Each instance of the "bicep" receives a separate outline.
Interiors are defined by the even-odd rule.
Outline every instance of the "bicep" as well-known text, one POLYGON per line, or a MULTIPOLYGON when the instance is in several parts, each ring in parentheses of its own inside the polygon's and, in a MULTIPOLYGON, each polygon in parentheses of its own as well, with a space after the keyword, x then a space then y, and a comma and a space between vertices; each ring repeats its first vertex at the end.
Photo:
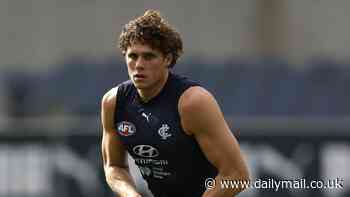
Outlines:
POLYGON ((110 166, 126 167, 128 166, 127 159, 127 155, 126 150, 124 146, 120 141, 117 135, 113 130, 108 130, 104 129, 102 139, 102 154, 104 165, 105 167, 110 166))
POLYGON ((210 162, 221 172, 225 174, 232 172, 232 168, 244 168, 244 164, 238 143, 231 131, 224 118, 219 106, 211 94, 199 88, 193 90, 194 95, 191 95, 188 101, 184 101, 184 105, 188 104, 182 111, 182 123, 184 127, 188 132, 193 134, 202 151, 210 162))
POLYGON ((121 142, 115 130, 114 123, 114 118, 116 107, 116 93, 117 89, 112 89, 103 97, 101 107, 101 119, 103 128, 102 145, 102 154, 104 166, 112 166, 127 167, 127 155, 126 150, 124 146, 121 142))
POLYGON ((196 135, 195 133, 195 138, 204 154, 211 163, 218 168, 219 172, 226 174, 230 173, 232 167, 238 167, 243 164, 242 160, 239 146, 237 141, 224 121, 220 122, 210 123, 208 119, 205 124, 209 126, 204 129, 200 130, 196 135))

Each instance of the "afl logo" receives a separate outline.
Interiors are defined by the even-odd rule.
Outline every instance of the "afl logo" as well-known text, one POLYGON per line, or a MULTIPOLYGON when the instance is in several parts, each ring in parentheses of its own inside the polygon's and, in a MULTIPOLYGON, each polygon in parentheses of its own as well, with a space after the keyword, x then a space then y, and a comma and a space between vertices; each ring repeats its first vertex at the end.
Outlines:
POLYGON ((133 148, 133 152, 137 155, 142 157, 146 157, 150 158, 157 157, 159 154, 158 150, 155 148, 149 145, 138 145, 133 148))
POLYGON ((126 121, 121 121, 123 122, 118 123, 117 128, 119 134, 123 136, 129 136, 133 135, 136 131, 136 129, 135 125, 131 123, 126 121))

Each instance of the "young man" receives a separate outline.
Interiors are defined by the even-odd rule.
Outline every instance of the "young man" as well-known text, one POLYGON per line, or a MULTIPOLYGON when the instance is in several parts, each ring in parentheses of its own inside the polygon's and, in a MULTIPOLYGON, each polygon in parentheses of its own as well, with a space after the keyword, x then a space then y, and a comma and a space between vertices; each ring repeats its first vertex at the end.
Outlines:
POLYGON ((133 197, 140 196, 130 175, 127 160, 127 152, 133 157, 143 177, 147 182, 149 188, 155 197, 161 197, 180 196, 184 197, 209 196, 232 196, 242 191, 243 187, 227 189, 222 189, 219 182, 223 179, 234 180, 248 180, 248 171, 238 144, 230 130, 216 101, 211 94, 198 84, 183 77, 173 74, 170 70, 175 64, 182 52, 182 41, 179 34, 156 11, 148 10, 144 15, 129 22, 124 28, 119 38, 119 46, 125 58, 130 79, 107 92, 102 99, 102 120, 103 128, 102 151, 106 180, 113 191, 123 197, 133 197), (216 187, 206 189, 205 183, 207 178, 213 177, 218 182, 216 187))

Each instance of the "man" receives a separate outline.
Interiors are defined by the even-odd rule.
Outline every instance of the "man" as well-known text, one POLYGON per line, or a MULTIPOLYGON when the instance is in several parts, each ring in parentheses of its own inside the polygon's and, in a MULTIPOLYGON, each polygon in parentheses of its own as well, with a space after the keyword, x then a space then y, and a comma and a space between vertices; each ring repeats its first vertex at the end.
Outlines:
POLYGON ((230 130, 216 101, 211 94, 198 84, 183 77, 173 74, 170 70, 176 63, 182 52, 182 41, 179 34, 163 19, 157 11, 148 10, 144 15, 129 22, 124 28, 119 38, 119 46, 125 58, 130 79, 107 92, 102 99, 102 120, 103 128, 102 151, 106 180, 113 191, 121 196, 130 197, 140 196, 130 175, 127 160, 127 152, 133 157, 143 177, 147 182, 149 188, 155 197, 162 197, 179 196, 184 197, 207 196, 232 196, 242 191, 243 187, 227 189, 222 189, 219 184, 222 179, 239 180, 248 180, 248 171, 237 142, 230 130), (212 177, 217 181, 217 186, 206 190, 205 183, 207 178, 212 177))

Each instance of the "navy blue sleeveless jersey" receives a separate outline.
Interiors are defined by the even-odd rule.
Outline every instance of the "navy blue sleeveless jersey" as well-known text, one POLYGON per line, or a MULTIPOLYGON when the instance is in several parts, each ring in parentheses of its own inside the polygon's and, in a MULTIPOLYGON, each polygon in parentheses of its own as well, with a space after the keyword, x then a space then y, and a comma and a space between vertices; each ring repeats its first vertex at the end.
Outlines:
POLYGON ((186 89, 192 86, 200 85, 185 78, 170 72, 168 79, 160 93, 145 104, 140 97, 131 81, 126 81, 118 86, 115 123, 117 134, 129 153, 134 159, 143 177, 147 182, 149 188, 155 197, 169 197, 173 196, 190 197, 199 197, 205 190, 205 179, 211 177, 215 177, 217 173, 216 169, 206 158, 193 136, 187 135, 184 131, 181 125, 178 107, 179 98, 186 89))

